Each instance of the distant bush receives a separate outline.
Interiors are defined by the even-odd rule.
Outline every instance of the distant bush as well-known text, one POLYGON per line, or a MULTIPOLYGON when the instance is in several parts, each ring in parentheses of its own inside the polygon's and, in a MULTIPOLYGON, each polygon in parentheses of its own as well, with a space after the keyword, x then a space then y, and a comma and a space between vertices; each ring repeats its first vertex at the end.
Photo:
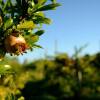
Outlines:
MULTIPOLYGON (((5 99, 8 95, 16 100, 19 98, 22 98, 26 100, 34 100, 32 99, 39 100, 54 100, 73 99, 73 100, 76 98, 86 98, 90 99, 94 98, 99 99, 100 97, 100 79, 99 74, 100 76, 100 72, 98 69, 98 65, 94 64, 99 60, 98 55, 99 54, 91 55, 86 55, 78 58, 78 60, 72 58, 65 54, 59 54, 52 59, 49 58, 36 60, 30 63, 20 64, 17 59, 14 59, 12 63, 12 59, 4 59, 6 60, 1 62, 4 63, 7 61, 10 66, 13 66, 12 69, 15 74, 11 75, 12 74, 9 74, 5 76, 2 75, 0 79, 0 85, 1 83, 0 90, 0 97, 2 98, 4 97, 5 99), (77 69, 77 66, 81 68, 77 69)), ((10 100, 12 99, 7 99, 10 100)))

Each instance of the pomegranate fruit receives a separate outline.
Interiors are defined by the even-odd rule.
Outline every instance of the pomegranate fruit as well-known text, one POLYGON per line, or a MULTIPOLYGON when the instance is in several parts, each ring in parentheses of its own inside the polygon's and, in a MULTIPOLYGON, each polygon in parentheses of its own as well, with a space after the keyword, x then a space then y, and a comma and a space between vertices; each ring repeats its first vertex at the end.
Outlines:
POLYGON ((16 55, 23 54, 28 48, 27 44, 23 36, 21 35, 15 36, 17 35, 13 35, 14 33, 11 35, 9 35, 5 38, 4 43, 6 51, 6 52, 11 54, 12 56, 12 54, 16 55))

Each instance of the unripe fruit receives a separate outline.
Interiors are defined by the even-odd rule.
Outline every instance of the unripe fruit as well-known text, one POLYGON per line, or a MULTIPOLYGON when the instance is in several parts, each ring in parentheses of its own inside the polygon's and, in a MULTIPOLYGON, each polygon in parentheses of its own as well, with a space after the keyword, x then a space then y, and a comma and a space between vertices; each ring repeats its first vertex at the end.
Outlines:
POLYGON ((17 36, 13 35, 14 33, 11 35, 7 36, 5 40, 4 41, 6 52, 12 54, 16 55, 23 54, 28 48, 27 44, 23 36, 19 35, 17 36))

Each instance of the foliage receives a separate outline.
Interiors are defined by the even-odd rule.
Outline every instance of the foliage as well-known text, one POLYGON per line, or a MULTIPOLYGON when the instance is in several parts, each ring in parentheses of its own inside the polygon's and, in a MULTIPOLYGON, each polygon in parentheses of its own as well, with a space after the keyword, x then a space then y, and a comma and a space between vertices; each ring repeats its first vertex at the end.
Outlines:
POLYGON ((1 63, 5 65, 6 62, 8 62, 8 65, 13 66, 11 68, 14 73, 6 75, 1 75, 0 82, 0 98, 2 98, 1 100, 4 98, 10 98, 6 100, 9 100, 53 100, 62 100, 66 99, 70 100, 70 99, 74 100, 75 98, 86 99, 100 99, 100 79, 99 74, 100 76, 99 65, 99 53, 98 53, 94 55, 87 55, 89 54, 80 57, 79 55, 78 59, 77 61, 73 55, 73 57, 69 57, 67 54, 63 53, 59 54, 58 54, 54 57, 42 59, 39 59, 29 63, 26 63, 26 61, 22 64, 19 63, 17 59, 13 59, 13 63, 12 60, 12 58, 7 58, 1 63), (78 67, 79 65, 79 69, 77 69, 78 67))
MULTIPOLYGON (((44 30, 42 30, 42 25, 45 24, 49 24, 51 23, 51 19, 46 17, 46 16, 44 12, 45 11, 49 10, 53 10, 57 7, 61 5, 55 1, 57 0, 51 0, 50 2, 47 0, 0 0, 0 61, 4 58, 7 53, 11 55, 17 55, 17 56, 21 54, 23 55, 23 53, 27 53, 28 50, 31 50, 32 52, 33 48, 39 47, 37 48, 42 48, 41 46, 37 44, 38 41, 40 37, 44 32, 44 30)), ((16 73, 11 69, 11 67, 8 63, 2 64, 2 62, 0 62, 0 75, 8 74, 12 73, 16 73)))
POLYGON ((6 53, 10 53, 12 55, 17 55, 22 54, 27 52, 27 50, 37 47, 42 47, 36 44, 37 40, 38 41, 40 36, 44 33, 44 30, 41 29, 42 24, 49 24, 51 23, 51 19, 46 17, 46 14, 45 16, 44 11, 50 10, 54 10, 57 7, 61 5, 55 1, 57 0, 51 0, 51 2, 48 2, 48 0, 13 0, 0 0, 0 58, 4 57, 6 53))

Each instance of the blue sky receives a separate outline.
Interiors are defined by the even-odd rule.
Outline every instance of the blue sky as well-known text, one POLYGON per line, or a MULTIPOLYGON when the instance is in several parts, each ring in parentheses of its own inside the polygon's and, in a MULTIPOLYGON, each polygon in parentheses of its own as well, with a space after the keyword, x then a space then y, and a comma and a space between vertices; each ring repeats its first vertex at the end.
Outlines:
POLYGON ((49 53, 47 54, 49 55, 53 55, 55 50, 55 41, 57 41, 57 51, 60 52, 64 52, 70 54, 68 55, 72 55, 74 52, 74 47, 77 46, 78 48, 86 44, 88 44, 88 48, 87 46, 83 51, 83 53, 95 53, 99 51, 100 49, 100 35, 99 37, 100 31, 100 0, 59 0, 57 1, 63 5, 59 7, 54 11, 51 11, 45 12, 48 18, 49 16, 53 21, 51 25, 45 25, 44 24, 43 29, 45 29, 45 34, 43 34, 40 38, 39 42, 37 44, 41 45, 44 49, 34 49, 34 51, 18 57, 21 62, 25 60, 26 59, 30 60, 35 59, 42 57, 44 57, 45 52, 49 53))

